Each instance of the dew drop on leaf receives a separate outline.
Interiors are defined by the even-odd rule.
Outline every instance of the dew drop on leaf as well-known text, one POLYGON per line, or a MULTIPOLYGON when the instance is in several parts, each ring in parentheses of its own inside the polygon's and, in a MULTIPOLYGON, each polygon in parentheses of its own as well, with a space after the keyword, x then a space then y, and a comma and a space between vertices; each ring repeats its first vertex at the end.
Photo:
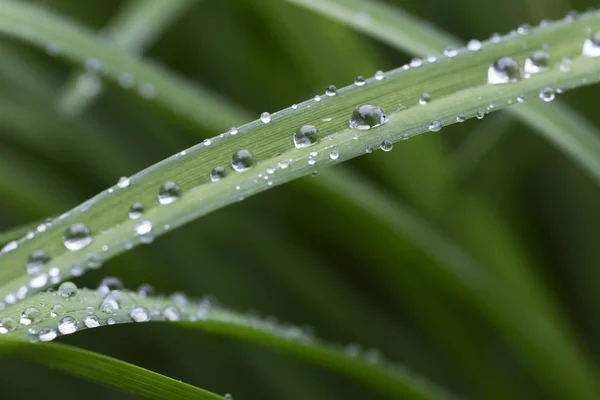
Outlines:
POLYGON ((307 147, 313 145, 319 141, 319 134, 318 130, 315 126, 311 125, 303 125, 296 130, 293 137, 294 144, 296 148, 302 148, 307 147))
POLYGON ((163 184, 159 189, 158 200, 161 205, 165 205, 173 203, 181 197, 181 188, 174 182, 170 181, 163 184))
POLYGON ((93 238, 89 229, 85 224, 81 223, 76 223, 71 225, 70 225, 64 233, 63 239, 63 243, 65 247, 69 250, 73 251, 77 251, 82 249, 92 243, 93 238))
POLYGON ((143 214, 145 210, 143 205, 141 203, 137 202, 131 206, 129 210, 128 215, 130 219, 136 219, 140 218, 143 214))
POLYGON ((521 77, 521 71, 518 63, 513 58, 507 57, 502 57, 495 61, 488 69, 488 84, 501 84, 517 82, 521 77))
POLYGON ((539 94, 539 98, 545 102, 550 102, 554 100, 555 98, 555 92, 552 88, 548 87, 547 87, 543 89, 542 89, 539 94))
POLYGON ((39 332, 37 337, 39 341, 44 342, 48 342, 53 340, 57 337, 57 333, 53 328, 47 327, 48 328, 44 328, 39 332))
POLYGON ((210 173, 210 178, 212 182, 217 182, 219 181, 226 176, 226 172, 224 167, 222 166, 216 166, 210 173))
POLYGON ((362 105, 357 107, 353 110, 349 119, 349 124, 350 128, 361 130, 366 130, 377 127, 387 122, 387 117, 380 107, 368 104, 366 105, 362 105))
POLYGON ((440 121, 436 120, 435 120, 431 122, 428 128, 430 132, 437 132, 441 130, 442 128, 442 124, 440 121))
POLYGON ((533 53, 525 60, 524 69, 525 73, 534 74, 539 72, 547 68, 549 64, 550 60, 550 55, 544 51, 540 50, 533 53))
POLYGON ((149 315, 148 310, 143 307, 136 307, 131 311, 130 315, 131 319, 135 322, 147 322, 149 319, 149 315))
POLYGON ((26 263, 26 270, 29 275, 38 273, 43 266, 50 261, 50 256, 44 251, 42 250, 32 251, 26 263))
POLYGON ((386 152, 388 152, 392 150, 393 148, 393 143, 389 140, 383 140, 380 145, 380 149, 386 152))
POLYGON ((238 151, 232 155, 232 159, 231 163, 232 167, 235 171, 241 172, 246 171, 254 166, 253 154, 249 151, 244 149, 238 151))
POLYGON ((74 317, 69 316, 65 316, 59 321, 58 326, 58 330, 61 334, 66 335, 74 333, 77 331, 77 322, 74 317))
POLYGON ((584 57, 591 58, 600 57, 600 31, 594 34, 589 38, 584 41, 582 54, 584 57))

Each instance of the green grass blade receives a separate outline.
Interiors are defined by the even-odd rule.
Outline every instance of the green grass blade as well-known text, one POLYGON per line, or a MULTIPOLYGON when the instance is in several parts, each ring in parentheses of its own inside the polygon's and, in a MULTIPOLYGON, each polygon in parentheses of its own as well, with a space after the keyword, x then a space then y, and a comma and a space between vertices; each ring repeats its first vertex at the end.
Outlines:
POLYGON ((142 62, 126 54, 116 46, 106 42, 98 40, 93 32, 62 17, 25 3, 8 1, 2 3, 0 10, 0 32, 17 37, 42 47, 58 46, 61 56, 74 60, 82 64, 92 56, 102 65, 98 74, 116 82, 126 74, 131 74, 135 83, 135 89, 141 97, 155 103, 198 126, 222 130, 225 126, 224 121, 236 121, 240 123, 248 119, 240 109, 220 97, 167 72, 162 68, 148 61, 142 62))
MULTIPOLYGON (((330 18, 335 19, 401 50, 423 57, 440 52, 448 46, 460 46, 465 45, 460 40, 397 8, 380 2, 359 0, 286 0, 292 3, 312 10, 330 18)), ((508 110, 563 151, 600 183, 600 134, 597 129, 564 104, 556 102, 550 107, 542 107, 536 104, 528 104, 508 110)), ((533 50, 541 48, 541 46, 528 47, 533 50)))
MULTIPOLYGON (((101 33, 105 40, 124 50, 128 54, 139 56, 157 40, 162 33, 166 29, 195 4, 197 0, 172 0, 168 1, 158 0, 131 0, 109 21, 101 33)), ((86 109, 98 96, 84 96, 78 88, 78 83, 85 79, 85 72, 76 74, 66 83, 58 100, 58 106, 67 115, 76 115, 86 109)))
MULTIPOLYGON (((71 346, 53 343, 33 343, 20 339, 0 335, 0 355, 8 357, 15 357, 36 363, 115 388, 143 398, 157 400, 186 399, 223 399, 223 397, 140 367, 103 355, 71 346)), ((52 388, 47 389, 52 393, 52 388)))
POLYGON ((41 222, 34 222, 23 225, 4 231, 0 232, 0 248, 7 243, 14 240, 19 239, 25 236, 29 231, 34 230, 41 222))
MULTIPOLYGON (((137 317, 137 322, 156 321, 170 321, 235 339, 254 343, 286 353, 355 378, 380 392, 393 398, 419 399, 423 400, 452 399, 452 395, 421 378, 410 373, 400 366, 385 362, 376 355, 345 353, 341 347, 328 344, 315 338, 298 327, 290 325, 278 325, 269 321, 243 315, 212 305, 208 301, 196 302, 173 300, 157 297, 141 296, 135 293, 123 291, 106 292, 82 289, 64 298, 60 288, 56 293, 41 293, 28 299, 23 303, 0 312, 0 319, 9 318, 15 321, 21 319, 21 310, 33 306, 39 311, 32 323, 7 332, 0 331, 8 337, 31 339, 31 332, 36 332, 33 338, 44 338, 39 334, 50 330, 57 334, 72 332, 60 330, 60 322, 67 317, 72 318, 77 331, 86 329, 86 317, 93 315, 101 325, 117 324, 134 322, 135 311, 142 311, 144 318, 137 317), (60 303, 65 309, 58 315, 51 316, 52 308, 60 303), (111 303, 107 298, 117 302, 119 308, 107 307, 111 303), (90 307, 94 310, 91 314, 90 307)), ((4 337, 0 336, 0 354, 4 337)), ((25 352, 24 357, 34 357, 25 352)), ((15 357, 20 354, 15 350, 15 357)))

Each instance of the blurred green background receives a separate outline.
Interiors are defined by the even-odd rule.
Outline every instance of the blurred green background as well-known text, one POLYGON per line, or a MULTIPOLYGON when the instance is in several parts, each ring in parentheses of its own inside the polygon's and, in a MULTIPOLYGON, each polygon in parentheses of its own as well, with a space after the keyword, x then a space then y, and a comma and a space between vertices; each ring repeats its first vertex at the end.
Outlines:
MULTIPOLYGON (((210 215, 107 263, 104 268, 76 280, 80 286, 95 287, 103 276, 118 276, 132 289, 148 282, 161 292, 181 291, 194 298, 209 294, 228 307, 313 327, 320 337, 339 343, 359 343, 468 398, 493 399, 522 398, 556 398, 507 338, 452 280, 439 272, 434 259, 357 207, 310 183, 319 175, 269 191, 210 215)), ((480 121, 473 120, 397 144, 391 153, 379 152, 344 164, 445 234, 492 272, 511 276, 498 282, 506 296, 529 285, 542 286, 571 330, 575 341, 597 366, 600 356, 600 201, 600 186, 565 155, 506 114, 495 113, 480 121)), ((34 48, 2 37, 0 41, 0 230, 59 214, 127 176, 220 131, 198 132, 110 82, 104 82, 103 95, 80 116, 69 118, 58 112, 58 99, 64 84, 78 68, 34 48)), ((255 113, 276 111, 322 92, 327 85, 346 86, 358 75, 372 76, 377 69, 387 70, 403 64, 412 58, 356 33, 346 27, 277 0, 199 0, 150 47, 146 56, 255 113)), ((345 378, 261 348, 163 324, 129 325, 85 331, 59 340, 119 358, 218 393, 231 393, 235 399, 380 399, 379 395, 345 378)), ((585 10, 595 3, 591 0, 398 0, 390 2, 464 39, 489 37, 494 32, 505 33, 521 24, 562 18, 569 9, 585 10)), ((0 386, 5 399, 126 399, 132 397, 25 362, 1 359, 0 386)), ((126 2, 118 0, 49 0, 32 2, 99 31, 126 2)), ((598 109, 599 87, 588 87, 560 96, 600 128, 598 109)))

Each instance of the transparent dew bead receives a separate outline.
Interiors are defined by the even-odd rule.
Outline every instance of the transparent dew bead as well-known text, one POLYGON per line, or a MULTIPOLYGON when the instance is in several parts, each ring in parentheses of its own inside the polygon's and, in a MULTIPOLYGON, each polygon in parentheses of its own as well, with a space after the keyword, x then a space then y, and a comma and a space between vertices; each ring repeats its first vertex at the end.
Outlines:
POLYGON ((228 132, 231 135, 236 135, 238 133, 238 129, 235 127, 231 127, 228 132))
POLYGON ((319 141, 319 134, 318 130, 315 126, 311 125, 302 125, 294 132, 293 137, 293 141, 296 148, 302 148, 311 146, 315 144, 319 141))
POLYGON ((357 76, 355 79, 354 84, 357 86, 364 86, 366 82, 365 78, 362 76, 357 76))
POLYGON ((44 251, 42 250, 32 251, 26 263, 26 269, 27 273, 31 275, 38 273, 43 266, 50 261, 50 256, 44 251))
POLYGON ((375 73, 374 78, 379 81, 384 79, 385 77, 385 73, 382 71, 380 70, 375 73))
POLYGON ((366 130, 377 127, 387 122, 388 120, 385 114, 381 108, 377 106, 368 104, 357 107, 353 110, 349 119, 349 127, 353 129, 366 130))
POLYGON ((59 321, 58 326, 58 330, 61 334, 66 335, 74 333, 77 331, 77 323, 76 319, 70 316, 65 316, 59 321))
POLYGON ((502 57, 495 61, 488 69, 488 84, 500 84, 513 83, 518 81, 521 77, 521 71, 518 63, 513 58, 507 57, 502 57))
POLYGON ((380 149, 386 152, 388 152, 392 150, 393 148, 393 143, 389 140, 384 140, 380 145, 380 149))
POLYGON ((267 112, 263 112, 260 116, 260 120, 264 123, 270 123, 272 118, 271 114, 267 112))
POLYGON ((128 217, 133 220, 141 217, 145 211, 144 207, 141 203, 137 202, 136 201, 130 208, 128 212, 128 217))
POLYGON ((181 197, 181 189, 174 181, 169 181, 160 186, 158 196, 158 200, 161 205, 165 205, 173 203, 181 197))
POLYGON ((440 121, 436 120, 435 120, 431 122, 428 128, 430 132, 437 132, 441 130, 442 128, 442 124, 440 121))
POLYGON ((232 155, 231 164, 232 168, 236 171, 241 172, 246 171, 250 169, 254 166, 255 162, 254 163, 253 154, 249 151, 244 149, 236 152, 232 155))
POLYGON ((539 72, 545 69, 549 66, 550 60, 550 55, 544 51, 540 50, 533 53, 525 60, 524 69, 525 73, 530 74, 534 74, 539 72))
POLYGON ((28 286, 31 288, 36 289, 44 287, 48 282, 48 275, 44 273, 37 273, 39 274, 32 275, 28 282, 28 286))
POLYGON ((123 189, 129 187, 131 182, 130 178, 126 177, 121 177, 118 182, 117 185, 119 188, 123 189))
POLYGON ((130 318, 135 322, 145 322, 149 321, 150 317, 148 311, 148 310, 143 307, 135 307, 131 312, 130 314, 130 318))
POLYGON ((0 334, 6 334, 10 332, 12 332, 16 330, 18 325, 16 321, 10 317, 6 317, 0 320, 0 334))
POLYGON ((33 323, 39 322, 41 318, 41 314, 40 310, 34 307, 30 307, 25 309, 22 313, 19 321, 21 326, 27 326, 33 323))
POLYGON ((476 118, 480 120, 484 118, 485 115, 483 111, 477 111, 475 115, 476 118))
POLYGON ((154 288, 151 285, 147 284, 143 284, 138 288, 137 292, 140 297, 146 297, 154 294, 155 292, 154 288))
POLYGON ((14 240, 9 242, 0 250, 0 254, 5 253, 7 253, 16 250, 18 247, 19 246, 18 241, 14 240))
POLYGON ((211 182, 217 182, 219 181, 226 176, 226 171, 224 167, 222 166, 218 166, 214 168, 213 168, 209 175, 210 175, 210 178, 211 182))
POLYGON ((549 87, 545 87, 547 88, 542 89, 539 94, 539 98, 545 102, 550 102, 554 100, 555 98, 555 90, 549 87))
POLYGON ((40 330, 37 336, 38 340, 42 342, 48 342, 54 340, 57 336, 57 332, 52 328, 48 327, 40 330))
POLYGON ((459 122, 464 122, 466 120, 466 116, 464 114, 460 114, 456 117, 456 121, 459 122))
POLYGON ((65 307, 61 304, 56 304, 51 308, 50 313, 50 315, 53 317, 61 316, 65 314, 66 312, 65 307))
POLYGON ((473 39, 467 43, 467 49, 472 52, 480 50, 482 46, 482 44, 479 40, 473 39))
POLYGON ((66 299, 73 298, 78 293, 78 289, 76 285, 74 283, 70 282, 64 282, 59 286, 58 290, 58 294, 62 297, 66 299))
POLYGON ((428 93, 425 93, 421 95, 419 99, 419 104, 421 105, 425 105, 430 101, 431 97, 428 93))
POLYGON ((120 279, 113 277, 107 277, 103 279, 102 280, 97 290, 99 292, 103 294, 106 294, 114 290, 120 290, 124 288, 124 284, 123 283, 120 279))
POLYGON ((598 31, 589 38, 585 40, 583 46, 582 55, 587 58, 591 58, 600 57, 600 31, 598 31))
POLYGON ((99 318, 94 315, 89 315, 84 318, 84 325, 88 328, 95 328, 100 326, 99 318))
POLYGON ((339 157, 339 152, 336 150, 332 150, 329 154, 329 158, 332 160, 337 160, 339 157))
POLYGON ((337 94, 337 90, 336 86, 332 85, 328 86, 325 92, 326 95, 331 97, 336 95, 337 94))
POLYGON ((223 399, 232 400, 233 400, 233 396, 231 394, 227 393, 225 393, 223 397, 225 398, 223 399))
POLYGON ((178 321, 182 318, 179 312, 175 307, 169 306, 165 308, 164 308, 162 312, 162 314, 165 318, 166 320, 171 321, 178 321))
POLYGON ((452 58, 458 55, 458 51, 455 47, 451 46, 450 46, 446 48, 443 53, 446 57, 452 58))
POLYGON ((74 251, 78 251, 86 247, 93 242, 93 238, 91 232, 86 224, 80 223, 76 223, 69 226, 64 233, 63 238, 63 243, 65 247, 69 250, 74 251))

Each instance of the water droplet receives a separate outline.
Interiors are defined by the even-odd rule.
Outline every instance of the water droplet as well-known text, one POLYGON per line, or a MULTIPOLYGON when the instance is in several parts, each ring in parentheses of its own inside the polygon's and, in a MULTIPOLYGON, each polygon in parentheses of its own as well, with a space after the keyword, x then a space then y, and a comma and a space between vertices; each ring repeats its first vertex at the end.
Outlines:
POLYGON ((64 233, 63 239, 63 243, 65 247, 69 250, 73 251, 77 251, 82 249, 92 243, 93 238, 89 229, 85 224, 81 223, 76 223, 71 225, 70 225, 64 233))
POLYGON ((65 316, 59 321, 58 325, 58 329, 61 334, 66 335, 71 334, 77 331, 77 323, 76 319, 70 316, 65 316))
POLYGON ((295 110, 299 107, 298 106, 297 104, 292 104, 291 108, 295 110))
POLYGON ((82 73, 77 78, 76 87, 78 91, 82 96, 90 98, 97 96, 100 92, 102 88, 102 82, 95 73, 82 73))
POLYGON ((121 189, 129 187, 130 183, 130 178, 126 177, 121 177, 118 182, 117 185, 121 189))
POLYGON ((550 60, 550 55, 544 51, 540 50, 531 54, 526 60, 524 66, 524 72, 530 74, 534 74, 539 72, 547 68, 549 64, 550 60))
POLYGON ((157 92, 156 89, 153 84, 149 83, 145 82, 147 83, 141 83, 138 89, 138 93, 139 93, 141 97, 148 100, 153 99, 157 96, 157 92))
POLYGON ((293 140, 296 148, 302 148, 307 147, 313 145, 319 141, 319 135, 318 130, 315 126, 311 125, 303 125, 296 130, 293 136, 293 140))
POLYGON ((113 277, 105 277, 101 282, 97 290, 99 292, 103 294, 106 294, 114 290, 119 290, 124 288, 124 284, 123 283, 120 279, 113 277))
POLYGON ((101 267, 103 263, 103 261, 102 257, 98 254, 93 254, 88 257, 87 262, 87 268, 93 269, 97 269, 101 267))
POLYGON ((85 69, 90 72, 95 72, 93 73, 99 72, 102 66, 102 64, 98 59, 94 58, 89 58, 85 60, 84 65, 85 69))
POLYGON ((118 82, 121 87, 125 89, 130 89, 135 86, 135 77, 130 73, 126 72, 119 75, 118 82))
POLYGON ((517 33, 520 35, 525 35, 529 33, 531 29, 531 26, 528 24, 521 24, 517 29, 517 33))
POLYGON ((143 220, 135 224, 134 228, 136 235, 141 236, 149 234, 153 233, 152 232, 152 222, 148 220, 143 220))
POLYGON ((238 133, 238 129, 235 127, 231 127, 228 132, 231 135, 236 135, 238 133))
POLYGON ((467 49, 470 51, 477 51, 481 49, 482 45, 480 41, 475 39, 471 39, 467 44, 467 49))
POLYGON ((46 252, 42 250, 38 250, 32 252, 29 257, 26 264, 26 268, 27 274, 32 275, 38 273, 43 266, 50 261, 50 258, 46 252))
POLYGON ((459 122, 463 122, 467 119, 466 118, 464 114, 460 114, 456 117, 456 121, 459 122))
POLYGON ((89 315, 84 318, 84 325, 88 328, 95 328, 101 325, 98 318, 94 315, 89 315))
POLYGON ((244 149, 238 151, 232 155, 232 159, 231 164, 235 171, 242 172, 248 170, 254 166, 253 154, 249 151, 244 149))
POLYGON ((423 63, 421 59, 419 58, 413 58, 410 62, 410 67, 415 68, 420 67, 422 64, 423 63))
POLYGON ((421 105, 425 105, 430 101, 431 97, 428 93, 425 93, 421 95, 419 99, 419 104, 421 105))
POLYGON ((131 206, 129 210, 128 215, 130 219, 136 219, 140 218, 143 214, 145 210, 143 205, 141 203, 137 202, 131 206))
POLYGON ((181 189, 176 183, 172 181, 168 181, 162 185, 159 189, 158 200, 161 205, 167 205, 173 203, 181 197, 181 189))
POLYGON ((65 307, 61 304, 56 304, 51 308, 50 313, 50 315, 53 317, 61 316, 65 314, 66 312, 65 307))
POLYGON ((377 127, 387 122, 387 117, 380 107, 368 104, 356 107, 352 112, 349 121, 350 128, 361 130, 365 130, 377 127))
POLYGON ((483 111, 477 111, 475 115, 476 118, 480 120, 484 118, 485 115, 483 111))
POLYGON ((7 334, 7 333, 15 331, 17 328, 17 324, 15 320, 9 317, 6 317, 1 320, 0 321, 0 334, 7 334))
POLYGON ((546 87, 540 91, 539 96, 540 99, 546 102, 550 102, 554 100, 555 98, 555 93, 553 89, 549 87, 546 87))
POLYGON ((21 315, 20 320, 20 325, 25 326, 38 322, 41 318, 41 313, 39 309, 33 307, 29 307, 24 310, 21 315))
POLYGON ((272 116, 271 118, 271 114, 267 112, 263 112, 260 117, 260 119, 263 123, 267 123, 271 122, 272 116))
POLYGON ((216 166, 210 173, 210 178, 212 182, 217 182, 219 181, 226 176, 226 172, 224 167, 220 166, 216 166))
POLYGON ((18 247, 18 241, 14 240, 9 242, 0 250, 0 253, 7 253, 16 250, 18 247))
POLYGON ((330 85, 326 90, 326 95, 332 97, 330 96, 335 96, 337 94, 337 90, 336 86, 332 85, 330 85))
POLYGON ((600 57, 600 31, 597 31, 592 37, 585 40, 583 46, 582 54, 584 57, 591 58, 600 57))
POLYGON ((354 84, 357 86, 364 86, 366 82, 365 78, 362 76, 357 76, 355 79, 354 84))
POLYGON ((384 79, 385 77, 385 75, 383 71, 379 70, 375 73, 374 78, 379 81, 384 79))
POLYGON ((337 160, 339 157, 339 152, 336 150, 332 150, 329 154, 329 158, 332 160, 337 160))
POLYGON ((48 328, 44 328, 38 333, 38 337, 39 341, 44 342, 48 342, 53 340, 57 337, 57 333, 56 332, 53 328, 47 327, 48 328))
POLYGON ((204 146, 210 146, 212 143, 211 139, 207 138, 202 142, 204 146))
POLYGON ((497 60, 489 67, 488 72, 488 84, 502 84, 514 82, 518 81, 521 77, 521 71, 519 65, 513 58, 507 57, 502 57, 497 60))
POLYGON ((321 100, 321 96, 317 95, 314 96, 314 101, 316 102, 320 102, 321 100))
POLYGON ((131 311, 130 315, 131 319, 135 322, 147 322, 149 319, 149 315, 148 310, 142 307, 136 307, 131 311))
POLYGON ((66 299, 68 299, 74 297, 78 293, 78 289, 77 287, 74 283, 70 282, 64 282, 59 286, 58 290, 58 294, 62 297, 66 299))
POLYGON ((450 46, 446 48, 443 53, 446 57, 452 58, 456 56, 458 54, 458 50, 454 47, 452 46, 450 46))
POLYGON ((44 287, 47 284, 48 280, 48 275, 44 273, 40 273, 32 276, 29 281, 28 283, 28 287, 36 289, 44 287))
POLYGON ((380 145, 380 149, 386 152, 388 152, 392 150, 393 148, 393 143, 389 140, 383 140, 380 145))
POLYGON ((430 132, 437 132, 441 130, 442 128, 442 124, 440 121, 436 120, 435 120, 431 122, 428 128, 430 132))
POLYGON ((182 318, 181 317, 179 312, 175 307, 169 306, 162 310, 162 312, 163 316, 169 321, 178 321, 182 318))

